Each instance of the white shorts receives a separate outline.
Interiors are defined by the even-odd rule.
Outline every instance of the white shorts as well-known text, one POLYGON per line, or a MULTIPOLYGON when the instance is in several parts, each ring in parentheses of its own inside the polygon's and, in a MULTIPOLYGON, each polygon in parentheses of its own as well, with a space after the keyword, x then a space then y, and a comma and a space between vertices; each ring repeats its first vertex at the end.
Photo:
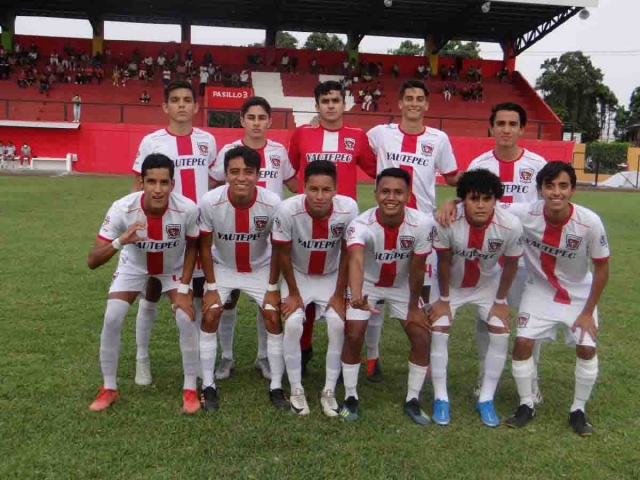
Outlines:
POLYGON ((518 270, 507 296, 507 299, 509 306, 518 309, 523 296, 527 281, 528 275, 525 265, 519 263, 518 270))
MULTIPOLYGON (((449 293, 452 318, 455 318, 457 310, 461 307, 468 304, 477 306, 478 310, 477 319, 489 323, 488 315, 494 303, 500 280, 500 275, 497 275, 493 278, 483 278, 475 288, 456 288, 450 287, 449 293)), ((450 326, 451 323, 448 317, 445 316, 435 321, 434 326, 450 326)))
POLYGON ((223 304, 227 302, 234 290, 239 290, 243 292, 260 306, 262 306, 269 279, 270 268, 268 266, 249 273, 242 273, 222 267, 219 264, 214 266, 214 270, 218 293, 223 304))
MULTIPOLYGON (((408 284, 403 286, 395 287, 377 287, 366 281, 364 281, 362 293, 368 296, 369 305, 379 310, 385 307, 381 305, 375 305, 382 300, 389 306, 390 317, 395 318, 402 321, 406 320, 408 313, 408 305, 410 297, 409 288, 408 284)), ((353 308, 349 305, 347 308, 346 315, 347 320, 366 321, 370 318, 372 312, 353 308)), ((420 300, 420 308, 423 306, 422 300, 420 300)))
POLYGON ((434 249, 432 253, 427 256, 425 264, 425 272, 424 277, 423 286, 437 287, 438 280, 437 269, 437 255, 434 249))
MULTIPOLYGON (((580 342, 581 329, 577 329, 574 333, 571 328, 584 307, 584 302, 568 305, 564 305, 553 302, 552 298, 537 293, 529 288, 524 293, 517 317, 517 336, 537 340, 555 340, 558 326, 562 327, 564 331, 566 344, 570 346, 577 345, 596 347, 596 341, 587 333, 580 342)), ((596 325, 598 325, 598 313, 596 308, 593 314, 596 325)))
MULTIPOLYGON (((324 275, 311 275, 300 272, 294 269, 294 275, 299 292, 305 308, 313 302, 316 306, 316 319, 322 317, 327 309, 328 302, 335 292, 336 282, 337 284, 338 271, 324 275)), ((282 279, 281 286, 281 295, 282 299, 286 298, 289 294, 289 290, 287 282, 282 279)))
POLYGON ((180 283, 180 279, 178 275, 165 274, 159 275, 151 275, 126 271, 118 269, 113 275, 113 279, 108 293, 125 292, 144 292, 149 278, 155 278, 161 282, 162 286, 162 293, 179 288, 180 283))

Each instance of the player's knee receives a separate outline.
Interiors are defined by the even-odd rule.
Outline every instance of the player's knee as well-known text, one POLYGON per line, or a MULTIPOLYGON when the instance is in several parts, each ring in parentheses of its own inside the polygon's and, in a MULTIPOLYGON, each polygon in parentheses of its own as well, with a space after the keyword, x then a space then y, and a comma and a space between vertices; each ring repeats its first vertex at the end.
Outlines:
POLYGON ((517 361, 522 361, 527 360, 532 357, 535 340, 522 337, 517 337, 515 341, 512 355, 513 359, 517 361))
POLYGON ((298 309, 291 314, 285 321, 285 331, 288 336, 302 336, 304 319, 304 313, 302 309, 298 309))
POLYGON ((129 303, 123 300, 115 299, 108 299, 107 306, 104 317, 104 329, 111 331, 119 331, 121 328, 124 322, 126 314, 129 308, 129 303))
POLYGON ((360 329, 345 328, 345 334, 344 339, 345 345, 349 345, 351 347, 358 348, 356 347, 361 346, 364 341, 364 329, 360 330, 360 329))
POLYGON ((583 345, 576 345, 576 354, 578 358, 585 360, 589 360, 593 359, 596 355, 597 351, 596 347, 587 346, 583 345))
POLYGON ((345 334, 345 326, 343 321, 336 313, 332 314, 325 315, 326 320, 329 340, 338 340, 343 341, 345 334))
POLYGON ((210 308, 202 318, 201 327, 201 331, 208 333, 214 333, 217 331, 222 311, 222 309, 218 308, 210 308))

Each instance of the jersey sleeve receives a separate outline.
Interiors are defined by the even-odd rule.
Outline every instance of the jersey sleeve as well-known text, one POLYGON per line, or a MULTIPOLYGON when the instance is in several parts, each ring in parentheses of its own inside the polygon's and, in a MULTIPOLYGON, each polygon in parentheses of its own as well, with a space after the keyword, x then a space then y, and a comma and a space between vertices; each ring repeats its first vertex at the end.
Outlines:
POLYGON ((227 149, 228 148, 223 147, 218 154, 216 159, 215 159, 213 164, 210 168, 210 177, 219 182, 224 182, 226 177, 224 167, 224 159, 227 149))
POLYGON ((215 179, 213 167, 215 166, 217 158, 217 145, 215 137, 211 136, 209 144, 209 164, 208 162, 209 170, 209 175, 211 178, 215 179))
MULTIPOLYGON (((349 218, 349 224, 351 224, 359 215, 360 214, 359 209, 357 202, 353 201, 352 200, 351 207, 349 218)), ((343 238, 347 239, 346 230, 343 238)))
POLYGON ((432 253, 433 230, 434 228, 434 224, 425 218, 421 220, 420 230, 415 241, 414 247, 413 251, 414 255, 423 256, 427 256, 432 253))
POLYGON ((450 227, 445 227, 441 225, 437 224, 434 229, 433 234, 433 248, 438 251, 451 250, 451 239, 450 237, 451 231, 450 227))
POLYGON ((507 212, 519 219, 523 219, 528 214, 531 204, 525 203, 508 203, 498 202, 496 205, 497 207, 502 209, 507 212))
POLYGON ((140 144, 132 169, 137 174, 141 174, 142 170, 142 164, 147 156, 152 153, 152 146, 149 137, 144 137, 140 144))
POLYGON ((365 247, 367 240, 369 230, 365 224, 357 220, 353 220, 349 225, 347 229, 346 234, 347 248, 358 246, 365 247))
POLYGON ((272 231, 272 241, 275 243, 291 243, 292 239, 292 222, 290 213, 286 211, 282 203, 278 208, 274 217, 272 231))
POLYGON ((200 228, 198 223, 199 217, 199 207, 195 204, 191 206, 191 207, 188 213, 186 224, 186 238, 192 240, 199 238, 200 232, 200 228))
POLYGON ((109 210, 106 215, 98 234, 99 239, 110 242, 116 239, 126 231, 127 229, 121 209, 114 203, 109 210))
POLYGON ((589 250, 591 259, 595 262, 600 261, 606 261, 610 256, 610 252, 606 232, 603 223, 599 217, 595 217, 595 219, 591 226, 589 234, 589 250))
POLYGON ((516 221, 514 223, 505 247, 504 256, 510 258, 517 258, 521 257, 524 253, 523 240, 523 228, 520 222, 516 221))
POLYGON ((289 157, 287 150, 283 146, 282 151, 282 165, 283 167, 282 172, 282 176, 284 183, 290 180, 296 176, 297 172, 293 166, 289 157))
POLYGON ((453 175, 457 173, 458 169, 456 160, 454 155, 452 146, 449 137, 445 135, 442 140, 443 144, 443 147, 437 160, 436 166, 442 175, 453 175))
POLYGON ((209 209, 210 202, 208 193, 200 200, 198 205, 199 209, 198 225, 199 233, 202 234, 209 234, 214 231, 214 227, 213 216, 210 207, 209 209))
POLYGON ((370 177, 375 179, 377 174, 377 157, 370 145, 368 136, 362 131, 360 141, 358 142, 359 146, 357 165, 370 177))
POLYGON ((293 133, 290 140, 288 152, 289 160, 292 167, 297 173, 300 169, 300 144, 299 146, 300 138, 300 130, 298 127, 293 133))

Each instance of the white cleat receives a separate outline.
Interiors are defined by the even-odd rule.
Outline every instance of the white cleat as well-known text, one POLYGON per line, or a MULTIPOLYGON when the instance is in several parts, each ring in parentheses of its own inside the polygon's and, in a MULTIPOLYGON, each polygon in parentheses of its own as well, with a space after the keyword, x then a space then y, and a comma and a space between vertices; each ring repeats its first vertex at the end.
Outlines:
POLYGON ((235 361, 232 359, 228 359, 223 357, 220 362, 220 365, 216 368, 215 372, 215 376, 216 380, 224 380, 229 378, 233 372, 235 368, 235 361))
POLYGON ((309 415, 310 411, 304 391, 304 389, 296 389, 292 391, 289 399, 291 407, 292 412, 302 416, 309 415))
POLYGON ((264 379, 271 380, 271 371, 269 362, 267 357, 257 358, 255 363, 255 367, 258 372, 264 379))
POLYGON ((147 358, 143 358, 137 359, 136 364, 136 368, 135 383, 142 386, 151 385, 153 381, 150 368, 150 360, 147 356, 147 358))
POLYGON ((323 410, 324 415, 328 417, 335 417, 339 416, 339 411, 340 409, 334 393, 332 390, 324 390, 321 394, 320 402, 323 410))

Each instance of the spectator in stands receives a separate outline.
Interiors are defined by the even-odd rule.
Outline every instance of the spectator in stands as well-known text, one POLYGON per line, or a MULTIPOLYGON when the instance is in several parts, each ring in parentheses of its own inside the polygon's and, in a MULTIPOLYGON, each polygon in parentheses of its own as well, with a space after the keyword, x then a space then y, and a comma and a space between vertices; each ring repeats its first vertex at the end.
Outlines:
POLYGON ((141 80, 147 80, 147 67, 145 63, 144 62, 140 64, 140 65, 138 73, 138 78, 141 80))
POLYGON ((145 64, 148 74, 153 70, 154 62, 153 57, 150 55, 146 55, 143 61, 144 65, 145 64))
POLYGON ((477 67, 476 70, 475 81, 477 82, 481 82, 483 77, 482 67, 477 67))
POLYGON ((290 65, 289 66, 290 60, 288 55, 286 51, 282 56, 281 61, 281 71, 284 72, 291 72, 290 65))
POLYGON ((424 79, 426 80, 430 80, 431 78, 431 68, 430 64, 427 64, 425 70, 424 75, 424 79))
POLYGON ((65 82, 66 78, 65 77, 65 69, 61 62, 57 64, 56 71, 57 81, 61 83, 65 82))
POLYGON ((244 69, 240 74, 240 79, 239 77, 240 85, 241 87, 245 87, 248 86, 249 82, 249 74, 248 70, 244 69))
POLYGON ((44 72, 39 76, 38 81, 38 90, 40 94, 44 94, 47 96, 50 89, 50 86, 49 79, 45 73, 44 72))
POLYGON ((213 63, 213 60, 212 55, 210 51, 206 51, 204 57, 204 64, 208 65, 213 63))
POLYGON ((231 86, 234 87, 240 87, 240 76, 236 73, 232 73, 230 80, 231 86))
POLYGON ((443 88, 443 94, 445 102, 447 102, 451 101, 451 88, 449 84, 447 83, 446 82, 443 88))
POLYGON ((91 61, 91 57, 85 50, 80 57, 80 60, 85 64, 89 63, 91 61))
POLYGON ((111 62, 111 49, 108 47, 107 46, 104 50, 104 55, 106 64, 111 62))
POLYGON ((456 67, 453 65, 452 64, 449 68, 449 79, 452 81, 457 81, 458 79, 458 73, 456 67))
POLYGON ((119 88, 120 84, 121 74, 119 69, 116 65, 113 70, 112 78, 113 82, 112 85, 119 88))
POLYGON ((399 78, 400 74, 400 68, 397 62, 395 62, 392 69, 392 73, 394 77, 395 78, 399 78))
POLYGON ((165 87, 170 83, 172 74, 171 71, 168 66, 165 66, 162 72, 162 78, 163 86, 165 87))
POLYGON ((183 63, 179 63, 176 68, 176 74, 177 80, 185 80, 187 76, 187 68, 185 64, 183 63))
POLYGON ((19 88, 23 88, 23 89, 27 87, 27 77, 24 69, 21 69, 17 77, 17 84, 19 88))
POLYGON ((507 67, 506 65, 497 73, 497 77, 501 83, 503 82, 505 78, 508 78, 509 72, 507 67))
POLYGON ((312 57, 310 64, 310 73, 312 74, 316 74, 318 69, 318 65, 316 60, 315 57, 312 57))
POLYGON ((465 85, 462 90, 461 93, 462 98, 464 101, 468 101, 471 100, 472 96, 472 93, 468 85, 465 85))
POLYGON ((70 68, 71 67, 70 62, 68 57, 64 57, 61 61, 60 63, 65 69, 66 70, 70 68))
POLYGON ((33 50, 28 53, 29 64, 35 65, 37 61, 38 57, 38 52, 33 50))
POLYGON ((94 76, 94 70, 91 64, 89 64, 85 69, 84 74, 85 72, 85 83, 91 84, 94 76))
POLYGON ((103 69, 101 65, 98 65, 94 72, 94 75, 96 78, 99 86, 102 82, 105 74, 103 69))
POLYGON ((199 96, 204 96, 205 92, 205 89, 208 83, 209 79, 209 74, 208 69, 205 68, 200 70, 199 78, 200 84, 199 96))
POLYGON ((138 76, 138 66, 132 59, 128 64, 127 68, 129 72, 131 78, 134 78, 138 76))
POLYGON ((77 93, 72 97, 71 101, 73 105, 73 112, 74 118, 73 122, 75 123, 79 123, 80 119, 81 109, 81 96, 77 93))
POLYGON ((290 62, 291 72, 297 75, 298 75, 299 58, 298 57, 294 52, 290 60, 290 62))
POLYGON ((166 58, 164 52, 161 51, 158 56, 157 60, 158 70, 162 72, 164 71, 165 64, 166 62, 166 58))
POLYGON ((214 68, 214 72, 213 77, 214 82, 222 82, 223 78, 222 66, 217 64, 214 68))
POLYGON ((85 82, 84 69, 81 68, 76 71, 75 82, 76 85, 83 85, 85 82))
POLYGON ((470 66, 467 72, 467 81, 471 82, 472 81, 475 79, 475 74, 476 76, 475 69, 473 66, 470 66))
POLYGON ((59 56, 56 50, 53 50, 50 56, 50 65, 57 65, 59 62, 59 56))
POLYGON ((10 66, 8 61, 8 57, 5 55, 1 56, 0 57, 0 79, 9 79, 10 71, 10 66))
POLYGON ((384 69, 383 64, 380 60, 377 64, 377 76, 382 76, 384 72, 384 69))
POLYGON ((349 75, 350 69, 350 64, 347 58, 346 57, 342 64, 343 70, 343 75, 345 76, 349 75))
POLYGON ((16 42, 14 46, 14 54, 15 52, 16 56, 21 57, 23 52, 22 53, 22 48, 20 44, 21 43, 16 42))
POLYGON ((131 77, 128 69, 124 69, 122 70, 121 71, 121 85, 122 87, 126 87, 127 82, 129 81, 131 77))
POLYGON ((147 91, 145 90, 144 90, 140 97, 140 102, 143 103, 150 103, 151 98, 147 91))
POLYGON ((473 98, 474 97, 475 102, 484 102, 484 89, 483 85, 481 81, 478 81, 475 85, 473 98))
POLYGON ((33 86, 36 80, 34 71, 30 68, 29 67, 26 73, 26 81, 28 86, 33 86))
POLYGON ((420 64, 417 69, 417 78, 420 79, 424 79, 425 73, 425 66, 421 64, 420 64))
POLYGON ((373 93, 373 99, 377 101, 382 95, 383 86, 379 83, 378 83, 373 93))
POLYGON ((365 70, 365 72, 362 78, 362 81, 366 83, 372 82, 373 78, 371 74, 368 70, 365 70))
POLYGON ((191 58, 189 59, 185 59, 184 66, 185 64, 186 69, 186 73, 189 78, 191 78, 193 75, 193 69, 194 71, 193 64, 193 59, 191 58))
POLYGON ((368 89, 364 97, 362 105, 362 110, 365 111, 370 111, 372 106, 373 98, 372 94, 368 89))

